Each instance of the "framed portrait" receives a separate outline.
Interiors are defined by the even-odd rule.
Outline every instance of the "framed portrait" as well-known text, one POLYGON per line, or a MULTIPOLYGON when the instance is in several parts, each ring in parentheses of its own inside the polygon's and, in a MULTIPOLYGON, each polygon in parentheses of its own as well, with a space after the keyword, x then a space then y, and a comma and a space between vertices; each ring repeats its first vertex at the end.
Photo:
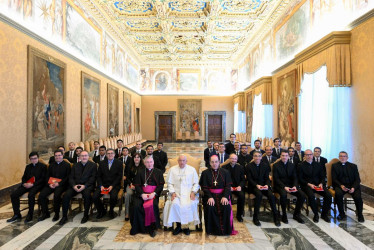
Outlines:
POLYGON ((82 119, 82 141, 85 142, 85 141, 98 140, 100 132, 100 85, 101 81, 98 79, 87 74, 83 72, 81 78, 82 84, 82 111, 81 115, 82 119))
POLYGON ((278 104, 277 108, 278 118, 278 136, 282 141, 291 143, 297 140, 297 110, 296 85, 296 70, 292 70, 292 71, 282 76, 277 79, 278 90, 277 97, 278 104))
POLYGON ((186 70, 182 69, 184 70, 179 70, 177 71, 178 81, 179 90, 182 91, 195 91, 200 90, 201 77, 201 73, 200 70, 186 70))
POLYGON ((123 125, 124 133, 131 133, 132 128, 131 125, 131 108, 132 110, 131 101, 131 96, 129 93, 125 92, 123 94, 124 113, 123 118, 123 125))
POLYGON ((108 83, 108 113, 108 136, 110 137, 117 136, 119 133, 119 119, 118 121, 119 113, 119 101, 119 89, 113 86, 108 83))
POLYGON ((65 113, 66 91, 66 64, 63 62, 31 46, 28 46, 28 87, 27 91, 28 95, 27 126, 27 154, 32 151, 37 151, 41 156, 56 149, 59 145, 64 145, 65 141, 65 113))

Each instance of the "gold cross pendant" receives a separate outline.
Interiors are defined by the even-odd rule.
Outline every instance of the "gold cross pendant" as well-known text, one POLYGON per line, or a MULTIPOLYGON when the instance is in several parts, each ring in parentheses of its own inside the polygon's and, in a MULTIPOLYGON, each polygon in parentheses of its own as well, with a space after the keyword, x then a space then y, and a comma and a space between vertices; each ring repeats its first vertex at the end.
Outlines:
POLYGON ((217 181, 214 181, 214 185, 216 186, 217 185, 217 181))

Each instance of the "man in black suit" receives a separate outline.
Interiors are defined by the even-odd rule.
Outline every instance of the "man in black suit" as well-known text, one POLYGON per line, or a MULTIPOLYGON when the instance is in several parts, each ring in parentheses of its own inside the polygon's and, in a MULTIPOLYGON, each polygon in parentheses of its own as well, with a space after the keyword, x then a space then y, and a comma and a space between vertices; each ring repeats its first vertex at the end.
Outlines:
POLYGON ((142 157, 143 160, 147 154, 145 150, 142 149, 142 145, 140 141, 137 141, 136 144, 135 148, 132 152, 131 156, 134 157, 135 153, 140 153, 142 157))
POLYGON ((289 147, 288 150, 289 158, 289 162, 295 165, 296 169, 297 168, 300 161, 298 156, 295 155, 295 149, 293 147, 289 147))
POLYGON ((297 172, 294 164, 289 161, 289 156, 287 151, 281 151, 281 160, 274 164, 273 169, 274 191, 280 194, 280 200, 282 211, 282 222, 286 224, 288 223, 286 207, 287 205, 287 194, 291 194, 297 198, 297 200, 293 216, 293 219, 302 224, 305 223, 300 216, 300 212, 304 202, 306 198, 305 194, 299 189, 298 185, 297 172))
POLYGON ((235 141, 236 139, 236 135, 233 133, 231 133, 230 136, 230 142, 226 143, 225 146, 225 150, 226 154, 228 154, 229 155, 235 151, 234 146, 235 141))
POLYGON ((8 219, 7 222, 20 221, 22 218, 20 211, 20 197, 24 194, 28 192, 28 200, 29 210, 25 220, 25 224, 33 220, 33 216, 35 201, 35 197, 38 192, 42 189, 45 184, 45 178, 47 170, 46 165, 39 162, 39 156, 37 152, 31 152, 29 155, 29 159, 31 163, 26 166, 24 173, 22 177, 22 182, 20 186, 11 194, 11 198, 12 206, 14 214, 12 218, 8 219))
POLYGON ((148 145, 146 148, 146 150, 147 156, 151 156, 153 158, 154 162, 154 167, 158 169, 163 173, 165 172, 165 166, 164 168, 160 161, 158 157, 153 154, 154 150, 153 146, 152 145, 148 145))
POLYGON ((298 171, 298 175, 301 188, 308 198, 309 204, 314 214, 313 220, 316 224, 319 221, 318 208, 315 196, 315 192, 323 197, 323 206, 321 216, 323 220, 329 223, 330 221, 328 214, 330 210, 332 201, 332 197, 330 193, 326 188, 326 183, 325 181, 326 177, 326 173, 320 164, 316 162, 313 162, 313 152, 309 149, 305 151, 305 161, 299 163, 298 171), (322 191, 315 190, 318 188, 322 188, 322 191))
POLYGON ((223 166, 221 167, 226 169, 231 175, 232 184, 231 187, 231 193, 237 196, 238 197, 237 206, 237 212, 236 217, 239 222, 243 222, 243 218, 242 217, 244 213, 245 196, 244 189, 245 184, 244 167, 236 163, 238 158, 236 154, 234 153, 233 153, 229 155, 230 163, 223 166))
POLYGON ((252 160, 252 155, 251 157, 248 153, 248 146, 244 144, 242 145, 241 146, 241 152, 238 157, 238 163, 244 167, 252 160))
POLYGON ((299 159, 300 162, 302 162, 304 158, 304 151, 301 150, 302 146, 300 142, 296 142, 295 147, 295 154, 299 159))
POLYGON ((123 147, 122 150, 122 155, 119 159, 124 165, 125 163, 126 168, 128 166, 130 166, 132 159, 133 158, 129 155, 129 151, 128 147, 123 147))
POLYGON ((53 208, 55 213, 52 221, 57 221, 59 218, 60 208, 62 199, 62 195, 68 187, 68 180, 71 169, 70 164, 63 160, 63 150, 56 150, 54 153, 54 157, 55 161, 49 165, 47 174, 46 183, 47 183, 41 191, 37 202, 41 205, 41 210, 42 214, 38 219, 38 221, 42 221, 50 217, 48 206, 48 196, 53 193, 54 194, 53 203, 53 208), (50 182, 50 178, 60 179, 60 181, 50 182))
MULTIPOLYGON (((63 159, 66 159, 69 160, 65 157, 64 153, 65 155, 65 148, 64 146, 60 146, 56 149, 62 151, 63 153, 63 159)), ((48 163, 49 165, 55 162, 55 157, 53 156, 51 156, 48 163)))
POLYGON ((225 161, 229 159, 229 155, 226 153, 225 152, 225 147, 224 143, 219 143, 218 152, 218 154, 217 154, 220 164, 221 168, 224 164, 226 164, 229 162, 225 163, 225 161))
POLYGON ((94 157, 93 156, 93 161, 98 164, 100 164, 98 163, 104 160, 107 160, 106 153, 106 146, 103 145, 99 147, 99 155, 98 155, 94 157))
POLYGON ((270 166, 270 164, 274 163, 277 159, 277 158, 273 156, 273 150, 271 146, 266 146, 265 149, 265 153, 266 155, 262 157, 262 161, 270 166))
POLYGON ((216 141, 213 145, 213 151, 210 153, 209 158, 214 155, 218 155, 219 151, 219 143, 217 142, 216 141))
POLYGON ((69 151, 65 152, 64 157, 65 159, 69 160, 69 162, 73 163, 73 160, 75 156, 75 143, 73 142, 69 142, 68 147, 69 147, 69 151))
POLYGON ((258 218, 259 211, 263 195, 267 196, 270 204, 273 215, 274 222, 276 226, 280 226, 280 222, 278 218, 278 214, 275 203, 275 198, 272 192, 269 176, 270 170, 270 166, 261 161, 263 155, 259 152, 254 152, 253 157, 254 161, 248 164, 245 168, 245 172, 248 183, 248 189, 249 194, 251 193, 255 195, 255 201, 253 219, 253 223, 257 226, 262 226, 258 218))
POLYGON ((99 141, 94 141, 94 149, 90 152, 89 156, 93 159, 95 157, 99 155, 99 151, 100 145, 99 141))
POLYGON ((360 182, 361 182, 358 170, 357 165, 350 162, 348 162, 348 155, 344 150, 339 153, 339 162, 332 165, 332 169, 331 173, 333 186, 335 190, 335 199, 338 207, 339 213, 338 220, 342 220, 346 218, 346 216, 343 207, 343 198, 346 193, 350 194, 354 200, 356 207, 356 212, 359 222, 363 222, 365 221, 362 213, 363 209, 363 201, 361 195, 360 182))
POLYGON ((63 216, 59 223, 60 225, 64 225, 68 221, 67 215, 71 199, 80 192, 83 196, 84 202, 84 215, 81 221, 82 224, 87 222, 89 217, 88 216, 92 198, 90 193, 94 191, 95 186, 97 171, 97 167, 95 163, 88 161, 89 157, 89 153, 86 151, 82 151, 80 155, 81 161, 74 164, 71 170, 69 177, 69 186, 63 197, 62 208, 63 216))
POLYGON ((164 151, 163 150, 163 144, 162 142, 158 142, 157 145, 157 150, 153 152, 153 155, 159 158, 161 164, 163 168, 164 169, 165 169, 168 162, 168 157, 166 152, 164 151))
POLYGON ((107 149, 107 161, 101 161, 98 168, 97 175, 97 187, 93 195, 93 201, 97 209, 97 219, 100 219, 105 216, 106 212, 102 203, 101 198, 103 196, 102 192, 108 189, 110 197, 110 206, 109 215, 112 220, 115 217, 114 212, 114 208, 117 202, 118 193, 121 188, 121 184, 123 173, 123 163, 119 160, 115 158, 115 151, 112 149, 107 149))
POLYGON ((240 142, 236 141, 234 144, 234 152, 231 153, 235 153, 238 157, 240 154, 240 146, 241 146, 240 142))
POLYGON ((118 139, 117 142, 117 149, 115 151, 115 158, 118 158, 122 156, 123 141, 122 139, 118 139))
POLYGON ((83 148, 79 146, 77 147, 76 147, 74 156, 72 160, 73 161, 69 161, 72 163, 76 163, 81 161, 80 155, 83 150, 83 148))
MULTIPOLYGON (((326 174, 326 166, 325 166, 327 162, 328 162, 326 158, 322 157, 321 154, 322 151, 320 147, 315 147, 314 150, 313 155, 314 153, 313 161, 314 161, 320 164, 324 171, 325 171, 325 176, 326 174)), ((327 179, 326 180, 327 182, 327 179)))
POLYGON ((280 148, 281 142, 280 138, 276 138, 273 140, 274 144, 274 148, 272 150, 272 154, 276 159, 280 158, 281 150, 281 146, 280 148))
POLYGON ((210 154, 214 151, 213 146, 211 141, 207 141, 207 147, 204 151, 204 156, 205 166, 209 168, 210 166, 210 154))
POLYGON ((265 151, 261 149, 261 141, 257 139, 257 140, 254 141, 255 149, 253 149, 250 153, 250 154, 253 158, 253 153, 256 152, 260 152, 262 156, 265 152, 265 151))

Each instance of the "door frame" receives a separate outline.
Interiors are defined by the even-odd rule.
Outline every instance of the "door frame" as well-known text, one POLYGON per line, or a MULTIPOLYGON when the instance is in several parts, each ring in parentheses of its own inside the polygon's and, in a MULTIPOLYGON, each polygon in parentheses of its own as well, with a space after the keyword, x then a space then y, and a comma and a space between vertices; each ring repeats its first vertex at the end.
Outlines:
POLYGON ((159 136, 159 116, 162 115, 167 115, 172 116, 172 142, 175 142, 176 138, 176 111, 156 111, 154 112, 155 120, 155 138, 156 142, 158 142, 159 136))
POLYGON ((225 142, 226 140, 225 136, 226 134, 226 111, 204 111, 205 127, 205 140, 208 141, 208 121, 209 115, 221 115, 222 117, 222 142, 225 142))

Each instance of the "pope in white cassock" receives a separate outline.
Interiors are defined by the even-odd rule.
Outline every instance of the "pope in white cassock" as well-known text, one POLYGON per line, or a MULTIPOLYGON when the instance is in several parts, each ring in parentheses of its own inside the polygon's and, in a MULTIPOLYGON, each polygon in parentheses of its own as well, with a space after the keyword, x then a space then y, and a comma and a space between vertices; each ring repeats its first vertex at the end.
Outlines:
POLYGON ((180 155, 178 159, 178 165, 170 168, 167 179, 167 183, 170 197, 165 204, 164 211, 164 226, 171 227, 173 222, 177 222, 177 226, 173 231, 173 235, 179 234, 182 230, 182 224, 184 228, 183 232, 187 235, 191 234, 187 224, 194 223, 194 225, 200 224, 200 221, 198 211, 198 206, 199 200, 197 194, 199 188, 197 171, 191 166, 187 165, 187 159, 185 155, 180 155))

